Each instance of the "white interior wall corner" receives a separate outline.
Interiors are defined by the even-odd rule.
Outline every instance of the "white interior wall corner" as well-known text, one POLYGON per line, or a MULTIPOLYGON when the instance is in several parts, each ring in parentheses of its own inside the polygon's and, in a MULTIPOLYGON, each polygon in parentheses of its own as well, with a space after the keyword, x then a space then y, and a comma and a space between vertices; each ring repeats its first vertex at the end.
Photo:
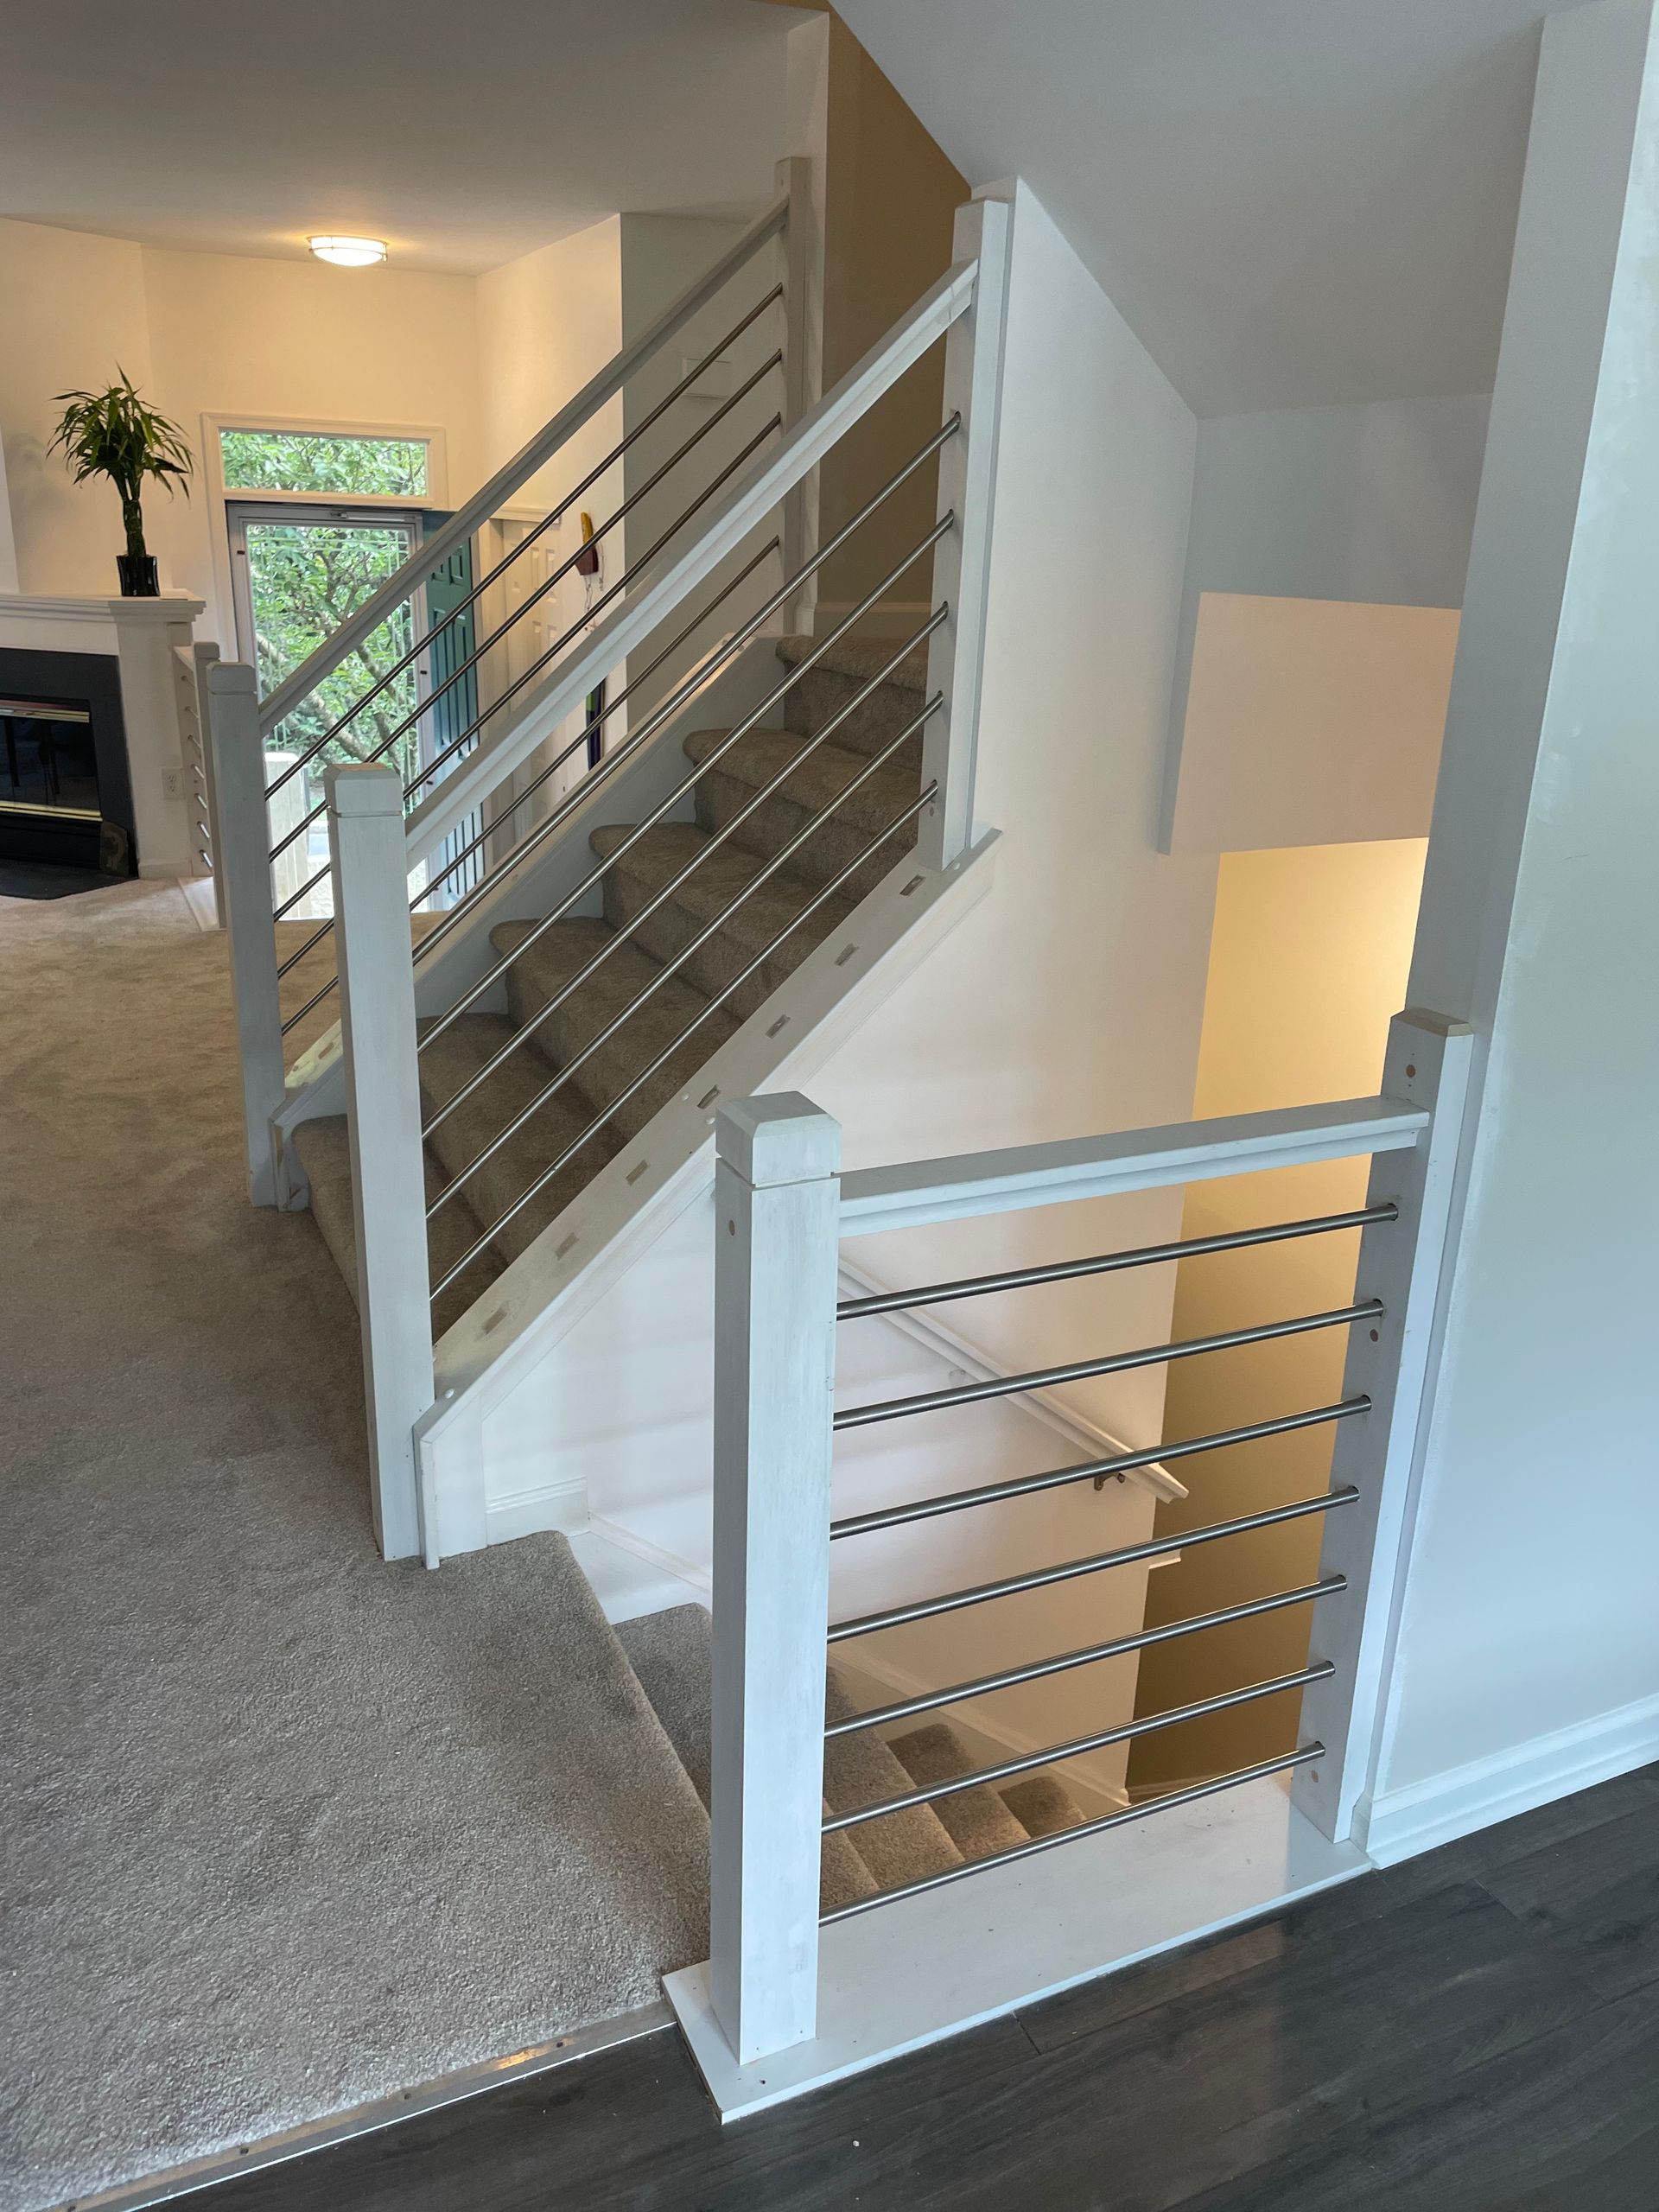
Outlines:
POLYGON ((1659 1683, 1659 1611, 1653 1605, 1651 1560, 1659 1528, 1650 1442, 1659 1421, 1649 1255, 1659 1236, 1659 1189, 1651 1173, 1652 1101, 1659 1092, 1659 1004, 1631 980, 1650 971, 1659 939, 1652 895, 1651 823, 1659 817, 1659 760, 1652 744, 1652 575, 1659 566, 1659 362, 1651 339, 1659 274, 1659 57, 1649 0, 1608 0, 1548 19, 1412 983, 1413 1001, 1470 1018, 1486 1052, 1466 1128, 1463 1213, 1376 1793, 1432 1841, 1438 1819, 1475 1824, 1520 1806, 1505 1774, 1522 1773, 1533 1802, 1576 1785, 1599 1742, 1632 1764, 1652 1754, 1651 1733, 1621 1725, 1659 1683))

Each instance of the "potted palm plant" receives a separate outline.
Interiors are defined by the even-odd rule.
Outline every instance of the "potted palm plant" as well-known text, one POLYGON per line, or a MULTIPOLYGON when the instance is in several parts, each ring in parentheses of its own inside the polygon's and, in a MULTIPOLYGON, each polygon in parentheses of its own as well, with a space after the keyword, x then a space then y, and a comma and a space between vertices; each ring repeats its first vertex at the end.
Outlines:
POLYGON ((193 460, 180 427, 145 404, 124 370, 118 370, 119 380, 101 392, 73 391, 55 394, 55 402, 68 404, 47 450, 60 449, 77 484, 99 474, 110 480, 120 498, 127 550, 117 561, 122 597, 152 597, 160 595, 156 561, 147 552, 140 496, 147 479, 161 482, 171 495, 175 482, 183 484, 187 497, 193 460))

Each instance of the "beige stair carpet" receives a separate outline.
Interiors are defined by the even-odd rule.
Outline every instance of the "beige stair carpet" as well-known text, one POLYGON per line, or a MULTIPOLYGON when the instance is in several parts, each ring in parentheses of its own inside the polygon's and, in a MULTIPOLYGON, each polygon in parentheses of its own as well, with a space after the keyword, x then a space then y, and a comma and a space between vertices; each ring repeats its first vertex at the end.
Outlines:
POLYGON ((370 1539, 357 1319, 331 1263, 299 1220, 248 1206, 224 938, 201 932, 175 887, 142 883, 0 912, 0 1081, 9 1136, 0 1203, 0 1269, 9 1322, 0 1355, 6 1543, 0 1555, 0 1656, 9 1692, 0 1753, 0 1878, 6 1900, 0 2204, 32 2212, 518 2049, 654 1999, 661 1972, 705 1956, 706 1815, 561 1538, 543 1535, 423 1569, 381 1563, 370 1539))

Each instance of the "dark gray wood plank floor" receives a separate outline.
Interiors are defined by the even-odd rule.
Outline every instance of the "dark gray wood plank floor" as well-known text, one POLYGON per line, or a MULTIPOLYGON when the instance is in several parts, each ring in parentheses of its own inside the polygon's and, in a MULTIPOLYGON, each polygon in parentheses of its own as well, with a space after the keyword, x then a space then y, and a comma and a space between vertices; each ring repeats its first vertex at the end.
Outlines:
POLYGON ((213 2190, 202 2212, 1659 2212, 1659 1768, 1649 1768, 1178 1955, 1102 1980, 796 2105, 722 2131, 677 2034, 664 2032, 213 2190))

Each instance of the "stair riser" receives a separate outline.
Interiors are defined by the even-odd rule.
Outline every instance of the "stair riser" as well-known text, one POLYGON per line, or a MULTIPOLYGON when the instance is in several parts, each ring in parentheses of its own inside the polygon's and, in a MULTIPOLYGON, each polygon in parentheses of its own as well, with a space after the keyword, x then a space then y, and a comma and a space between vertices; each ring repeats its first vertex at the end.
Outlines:
MULTIPOLYGON (((825 818, 792 856, 790 865, 797 873, 820 885, 830 883, 868 843, 871 829, 846 819, 851 809, 825 818)), ((769 858, 816 817, 780 792, 764 802, 734 834, 735 841, 749 852, 769 858)), ((753 791, 715 769, 705 772, 698 781, 697 819, 711 831, 729 824, 754 796, 753 791)), ((841 886, 842 894, 855 903, 873 890, 916 840, 917 826, 913 820, 893 835, 841 886)))
MULTIPOLYGON (((685 946, 706 927, 708 922, 670 899, 641 924, 636 918, 654 895, 652 888, 614 870, 607 887, 607 918, 618 930, 627 929, 634 942, 664 965, 677 962, 685 946)), ((828 905, 789 938, 748 981, 722 1001, 724 1008, 740 1021, 754 1014, 816 947, 842 912, 837 901, 833 909, 828 905)), ((752 928, 739 935, 736 923, 722 928, 675 971, 711 998, 721 993, 763 948, 752 928)))
MULTIPOLYGON (((924 705, 925 693, 887 682, 836 729, 833 742, 850 751, 873 754, 909 726, 924 705)), ((864 687, 861 681, 821 668, 813 668, 799 678, 786 696, 784 727, 804 735, 817 734, 864 687)), ((918 733, 893 756, 896 761, 919 772, 922 735, 918 733)))

